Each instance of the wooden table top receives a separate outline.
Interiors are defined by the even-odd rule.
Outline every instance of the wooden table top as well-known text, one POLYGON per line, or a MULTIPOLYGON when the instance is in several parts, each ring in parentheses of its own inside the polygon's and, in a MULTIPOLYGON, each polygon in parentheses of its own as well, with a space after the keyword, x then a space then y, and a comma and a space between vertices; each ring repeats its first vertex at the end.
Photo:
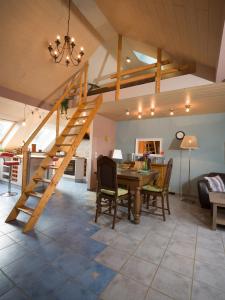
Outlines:
POLYGON ((225 192, 209 192, 209 194, 210 202, 213 203, 218 204, 225 205, 225 192))
POLYGON ((117 169, 117 177, 119 178, 136 179, 140 180, 141 179, 144 177, 154 176, 158 174, 158 171, 153 170, 147 171, 140 171, 125 169, 117 169))

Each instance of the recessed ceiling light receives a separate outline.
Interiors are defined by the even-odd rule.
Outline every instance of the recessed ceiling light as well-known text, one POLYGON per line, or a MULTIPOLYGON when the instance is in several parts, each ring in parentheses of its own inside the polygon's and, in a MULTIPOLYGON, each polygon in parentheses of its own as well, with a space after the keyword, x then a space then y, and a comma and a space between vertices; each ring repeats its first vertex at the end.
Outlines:
POLYGON ((170 109, 170 115, 173 116, 174 114, 174 110, 172 109, 170 109))
POLYGON ((190 104, 186 104, 185 107, 185 111, 187 112, 191 111, 190 110, 191 105, 190 104))
POLYGON ((126 57, 126 62, 129 63, 131 62, 131 58, 130 57, 126 57))

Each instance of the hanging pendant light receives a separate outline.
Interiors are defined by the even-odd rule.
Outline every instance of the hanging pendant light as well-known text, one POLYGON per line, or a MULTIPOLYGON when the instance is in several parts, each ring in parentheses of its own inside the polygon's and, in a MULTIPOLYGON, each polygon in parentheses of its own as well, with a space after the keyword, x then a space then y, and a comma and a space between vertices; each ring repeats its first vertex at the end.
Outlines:
POLYGON ((78 47, 76 44, 74 37, 70 37, 69 33, 70 25, 70 10, 71 0, 69 0, 68 14, 67 29, 67 33, 64 37, 64 41, 62 46, 61 38, 58 34, 55 41, 55 46, 53 47, 51 43, 49 44, 48 49, 50 54, 54 59, 55 63, 60 63, 64 60, 66 66, 72 65, 76 66, 79 65, 84 54, 84 49, 82 46, 78 51, 78 47))

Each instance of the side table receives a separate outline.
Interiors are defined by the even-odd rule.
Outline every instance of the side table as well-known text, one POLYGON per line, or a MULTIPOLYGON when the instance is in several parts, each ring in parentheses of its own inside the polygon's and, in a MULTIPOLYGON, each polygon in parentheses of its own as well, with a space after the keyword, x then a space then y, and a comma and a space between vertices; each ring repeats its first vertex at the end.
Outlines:
POLYGON ((210 192, 209 195, 210 203, 212 203, 213 208, 212 225, 212 229, 215 230, 216 230, 216 226, 217 224, 221 225, 225 225, 225 213, 224 216, 223 216, 218 213, 218 207, 224 207, 225 209, 225 193, 219 192, 210 192))

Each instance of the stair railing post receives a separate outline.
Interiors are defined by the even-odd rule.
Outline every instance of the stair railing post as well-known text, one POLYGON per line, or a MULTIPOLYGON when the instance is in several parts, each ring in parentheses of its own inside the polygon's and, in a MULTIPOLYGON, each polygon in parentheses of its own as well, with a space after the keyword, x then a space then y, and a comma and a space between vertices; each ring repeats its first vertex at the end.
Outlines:
POLYGON ((28 174, 29 168, 28 169, 29 154, 28 147, 23 147, 22 150, 22 157, 23 155, 22 162, 23 160, 22 169, 22 192, 26 191, 25 190, 26 185, 27 185, 28 174))
POLYGON ((84 72, 84 93, 83 98, 85 102, 87 100, 88 86, 88 65, 89 67, 88 63, 88 61, 85 65, 84 72))
POLYGON ((82 104, 82 100, 83 90, 83 85, 82 81, 83 73, 82 71, 80 75, 79 88, 79 105, 82 104))
POLYGON ((60 118, 60 106, 59 106, 56 111, 56 141, 58 137, 59 136, 59 132, 60 118))

